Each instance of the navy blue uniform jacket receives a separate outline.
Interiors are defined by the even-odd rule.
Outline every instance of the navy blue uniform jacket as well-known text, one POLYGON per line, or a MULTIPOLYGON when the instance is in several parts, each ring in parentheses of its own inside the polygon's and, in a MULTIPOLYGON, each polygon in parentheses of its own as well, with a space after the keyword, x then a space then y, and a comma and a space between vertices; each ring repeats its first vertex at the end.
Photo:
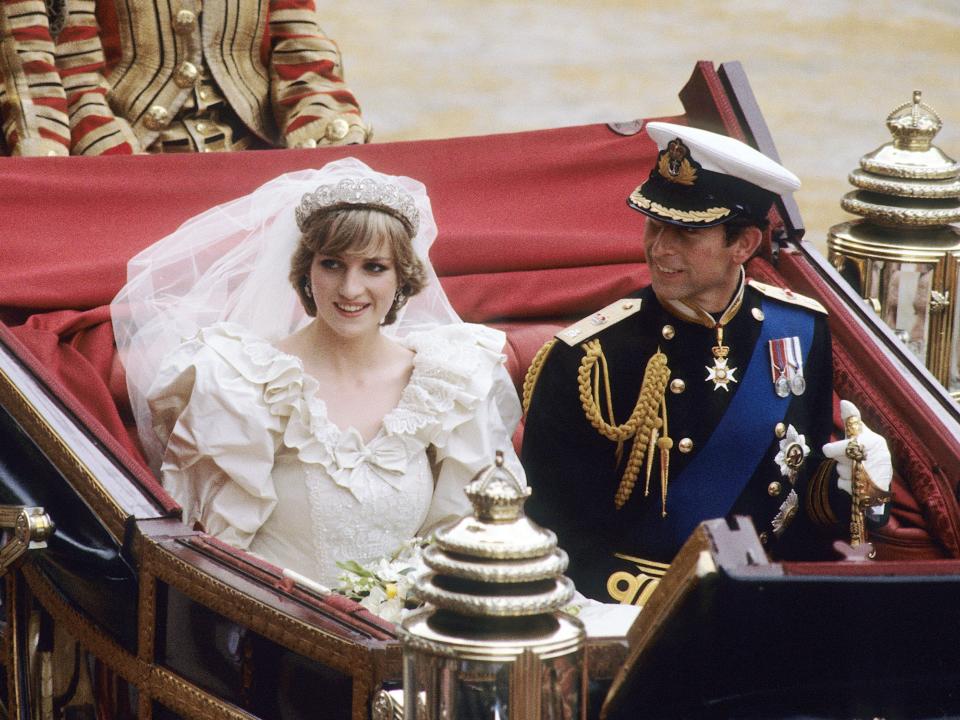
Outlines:
MULTIPOLYGON (((732 504, 719 514, 699 506, 697 486, 682 487, 684 470, 705 446, 742 384, 730 383, 728 392, 706 380, 716 339, 715 330, 682 320, 665 310, 649 287, 640 294, 641 310, 596 332, 607 360, 616 422, 627 420, 638 398, 647 362, 659 347, 667 357, 671 380, 683 380, 683 392, 665 391, 669 433, 675 443, 670 455, 666 518, 661 515, 659 452, 654 463, 649 496, 643 496, 645 473, 642 469, 630 499, 619 511, 613 502, 632 443, 626 442, 618 465, 615 442, 600 435, 587 421, 579 396, 577 376, 584 349, 557 340, 542 368, 531 397, 526 420, 521 458, 533 493, 526 510, 535 521, 557 532, 560 546, 571 556, 569 574, 582 594, 604 601, 635 602, 645 599, 644 588, 663 571, 698 522, 718 515, 739 514, 751 516, 762 539, 785 556, 817 555, 823 552, 804 508, 806 482, 822 462, 821 446, 830 439, 832 424, 832 354, 825 314, 799 307, 813 318, 812 344, 804 368, 806 392, 790 398, 778 422, 795 427, 811 450, 793 488, 774 459, 781 447, 772 422, 766 431, 723 444, 722 452, 738 456, 745 441, 762 443, 762 457, 756 466, 737 465, 739 477, 726 474, 709 477, 708 483, 739 483, 743 488, 732 495, 732 504), (770 526, 792 488, 800 498, 798 512, 779 537, 770 526), (678 448, 681 439, 688 439, 693 447, 685 453, 678 448), (673 326, 672 338, 666 339, 663 327, 673 326)), ((758 319, 762 302, 782 302, 748 286, 740 309, 724 330, 724 343, 730 348, 728 364, 742 380, 766 319, 758 319)), ((765 392, 775 393, 766 347, 757 359, 765 364, 765 392)), ((781 337, 774 326, 772 337, 781 337)))

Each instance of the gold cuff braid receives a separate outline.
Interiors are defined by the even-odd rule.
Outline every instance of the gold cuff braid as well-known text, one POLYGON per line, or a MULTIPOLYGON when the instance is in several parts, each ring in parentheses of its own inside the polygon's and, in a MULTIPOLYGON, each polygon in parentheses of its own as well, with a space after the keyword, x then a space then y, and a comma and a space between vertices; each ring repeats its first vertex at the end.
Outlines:
POLYGON ((823 527, 831 527, 840 524, 830 505, 829 496, 830 479, 836 466, 836 461, 830 460, 824 460, 810 479, 807 486, 806 495, 806 508, 808 516, 814 524, 823 527))
MULTIPOLYGON (((580 346, 585 352, 578 371, 579 395, 587 420, 604 437, 619 444, 633 437, 634 441, 626 467, 615 496, 615 503, 618 510, 626 503, 632 493, 646 452, 654 435, 665 424, 659 413, 664 404, 664 393, 670 373, 665 355, 658 350, 649 360, 645 370, 643 382, 634 408, 626 422, 620 425, 615 424, 612 407, 609 374, 605 358, 599 340, 592 340, 580 346), (610 423, 604 420, 599 403, 601 373, 610 423)), ((665 496, 665 482, 662 491, 665 496)))
POLYGON ((535 386, 547 358, 556 343, 556 339, 552 338, 543 345, 537 352, 532 360, 530 365, 524 378, 522 390, 522 408, 524 416, 528 412, 535 386))

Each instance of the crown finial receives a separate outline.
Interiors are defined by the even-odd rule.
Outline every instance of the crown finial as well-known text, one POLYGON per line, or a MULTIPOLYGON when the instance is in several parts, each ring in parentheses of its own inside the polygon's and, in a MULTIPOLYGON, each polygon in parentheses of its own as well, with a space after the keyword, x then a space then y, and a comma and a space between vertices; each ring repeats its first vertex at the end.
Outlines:
POLYGON ((476 516, 487 522, 507 522, 512 521, 523 515, 523 505, 531 493, 530 488, 524 487, 510 470, 505 467, 503 451, 497 451, 494 464, 481 471, 466 487, 465 491, 473 506, 476 516))
POLYGON ((886 124, 894 138, 894 144, 897 149, 916 151, 927 151, 931 146, 932 140, 942 127, 942 121, 933 108, 921 101, 922 91, 914 90, 911 102, 901 104, 894 109, 887 118, 886 124))

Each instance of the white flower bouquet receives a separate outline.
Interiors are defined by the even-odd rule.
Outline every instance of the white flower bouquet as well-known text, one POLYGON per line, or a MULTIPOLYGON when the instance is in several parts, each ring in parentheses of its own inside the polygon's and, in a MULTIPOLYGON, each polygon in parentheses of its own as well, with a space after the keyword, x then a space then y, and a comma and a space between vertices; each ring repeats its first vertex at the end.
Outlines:
POLYGON ((414 537, 389 556, 364 564, 351 560, 336 563, 344 571, 338 578, 337 592, 357 601, 363 607, 389 622, 398 623, 421 604, 414 596, 412 591, 417 579, 426 569, 422 559, 423 548, 429 543, 429 539, 414 537))

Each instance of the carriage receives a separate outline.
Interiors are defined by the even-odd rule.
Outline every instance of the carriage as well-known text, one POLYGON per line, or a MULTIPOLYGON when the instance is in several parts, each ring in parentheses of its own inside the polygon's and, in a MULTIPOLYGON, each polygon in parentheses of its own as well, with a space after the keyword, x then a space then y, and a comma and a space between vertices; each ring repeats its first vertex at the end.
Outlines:
MULTIPOLYGON (((4 711, 9 718, 369 718, 376 693, 399 687, 401 650, 395 628, 351 601, 292 581, 278 568, 180 523, 180 510, 148 470, 136 441, 109 319, 109 301, 124 282, 127 259, 196 213, 250 191, 274 176, 353 154, 380 171, 417 177, 429 187, 440 234, 431 256, 446 291, 462 319, 490 324, 507 331, 509 370, 520 392, 525 369, 541 344, 567 323, 647 285, 639 218, 623 200, 650 169, 657 152, 641 120, 498 135, 335 148, 202 155, 83 158, 2 158, 3 195, 0 296, 0 520, 9 530, 0 558, 4 570, 2 644, 4 711)), ((830 312, 837 394, 857 402, 867 422, 888 439, 895 464, 893 519, 873 537, 878 561, 769 564, 751 541, 749 526, 700 528, 690 542, 712 556, 719 577, 807 578, 783 591, 795 599, 814 578, 869 592, 895 578, 905 594, 918 585, 952 588, 960 569, 960 407, 807 240, 795 200, 787 196, 775 207, 770 242, 748 267, 748 276, 816 297, 830 312)), ((730 608, 687 563, 677 562, 627 637, 589 638, 585 662, 590 679, 627 697, 644 681, 671 685, 657 657, 687 657, 667 640, 730 608)), ((740 64, 699 62, 679 95, 685 113, 665 119, 730 134, 777 158, 776 149, 740 64)), ((706 706, 751 688, 733 683, 731 671, 700 687, 695 702, 706 706)), ((908 629, 913 637, 928 632, 932 647, 943 648, 942 624, 930 616, 908 629)), ((758 682, 790 700, 796 685, 771 676, 758 682)), ((798 642, 815 621, 804 614, 792 637, 798 642)), ((954 657, 946 657, 943 678, 957 679, 954 657)), ((896 617, 886 614, 884 633, 897 638, 896 617)), ((664 692, 663 714, 679 700, 664 692)))

